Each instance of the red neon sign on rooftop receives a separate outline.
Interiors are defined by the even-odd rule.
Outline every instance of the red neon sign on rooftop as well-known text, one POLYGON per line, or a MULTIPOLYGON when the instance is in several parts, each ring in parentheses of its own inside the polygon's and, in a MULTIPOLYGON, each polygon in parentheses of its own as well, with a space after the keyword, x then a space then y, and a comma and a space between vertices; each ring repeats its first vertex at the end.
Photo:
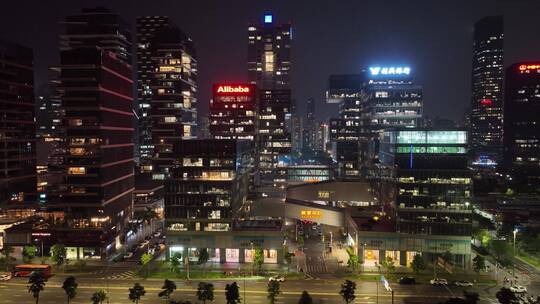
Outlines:
POLYGON ((528 72, 532 70, 540 70, 540 64, 520 64, 518 68, 521 73, 528 72))
POLYGON ((215 91, 218 94, 241 93, 250 93, 252 89, 248 86, 240 85, 217 85, 215 91))

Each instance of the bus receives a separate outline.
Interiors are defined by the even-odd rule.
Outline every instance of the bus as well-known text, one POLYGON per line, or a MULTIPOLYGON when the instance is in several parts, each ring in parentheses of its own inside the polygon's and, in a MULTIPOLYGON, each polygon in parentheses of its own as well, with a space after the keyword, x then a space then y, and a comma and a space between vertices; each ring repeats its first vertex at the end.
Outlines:
POLYGON ((51 276, 51 266, 47 264, 19 264, 21 265, 16 265, 12 273, 13 277, 29 277, 33 271, 41 274, 44 278, 47 278, 51 276))

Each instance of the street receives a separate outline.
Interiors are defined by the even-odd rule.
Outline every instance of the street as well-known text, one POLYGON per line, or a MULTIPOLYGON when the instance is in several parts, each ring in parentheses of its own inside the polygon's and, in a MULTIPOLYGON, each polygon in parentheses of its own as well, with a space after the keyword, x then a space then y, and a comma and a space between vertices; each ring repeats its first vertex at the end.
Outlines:
MULTIPOLYGON (((136 281, 144 286, 147 293, 140 303, 164 303, 157 296, 163 284, 163 280, 126 279, 122 278, 109 280, 108 287, 106 280, 88 277, 76 279, 79 285, 76 298, 70 303, 89 303, 92 293, 100 289, 109 290, 109 303, 131 303, 128 299, 128 290, 136 281)), ((333 280, 289 280, 281 283, 281 294, 278 298, 278 303, 297 303, 302 291, 307 290, 317 303, 344 303, 339 293, 341 280, 335 279, 333 280)), ((394 284, 390 285, 394 291, 394 303, 438 303, 451 296, 461 296, 464 288, 451 286, 447 288, 438 286, 423 285, 402 286, 394 284)), ((31 303, 32 297, 27 290, 27 278, 15 278, 7 282, 0 282, 0 303, 31 303)), ((356 303, 392 303, 391 294, 383 289, 381 285, 373 282, 357 282, 356 303)), ((257 304, 268 303, 266 297, 267 280, 254 281, 238 281, 241 297, 246 299, 245 303, 253 303, 257 304)), ((60 288, 66 276, 62 275, 56 275, 49 280, 40 296, 40 303, 61 303, 66 302, 65 292, 60 288)), ((197 302, 195 295, 198 281, 193 281, 187 284, 183 281, 175 280, 178 289, 173 293, 172 298, 178 300, 189 300, 193 303, 197 302)), ((480 303, 497 303, 494 294, 497 290, 496 288, 467 288, 467 290, 479 292, 481 299, 480 303)), ((213 280, 215 291, 215 303, 225 303, 224 294, 224 285, 233 281, 213 280)))

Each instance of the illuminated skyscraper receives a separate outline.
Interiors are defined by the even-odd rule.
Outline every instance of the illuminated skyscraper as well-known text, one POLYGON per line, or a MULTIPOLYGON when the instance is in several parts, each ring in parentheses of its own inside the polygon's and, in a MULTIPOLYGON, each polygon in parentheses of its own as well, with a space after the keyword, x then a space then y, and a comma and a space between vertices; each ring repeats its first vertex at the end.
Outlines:
POLYGON ((137 125, 138 131, 136 152, 138 156, 141 171, 151 171, 151 161, 154 147, 152 143, 152 123, 151 118, 152 82, 156 67, 156 64, 152 58, 152 50, 151 41, 158 32, 170 24, 168 16, 144 16, 136 18, 137 56, 137 111, 138 121, 137 125))
POLYGON ((250 84, 215 84, 213 87, 213 98, 210 104, 210 114, 209 129, 211 136, 215 139, 241 139, 248 140, 253 144, 256 134, 256 115, 257 105, 256 103, 257 91, 255 86, 250 84))
POLYGON ((289 129, 286 125, 286 121, 290 119, 291 111, 290 71, 291 65, 291 42, 292 30, 290 24, 275 24, 272 15, 264 15, 262 22, 248 26, 248 77, 250 82, 258 87, 260 94, 259 98, 258 155, 257 163, 260 168, 261 180, 266 181, 274 181, 275 169, 279 166, 286 165, 290 159, 291 147, 291 137, 289 129))
POLYGON ((197 77, 197 62, 195 58, 195 52, 192 41, 188 36, 176 27, 170 25, 156 33, 150 42, 151 56, 154 68, 150 82, 152 91, 152 96, 150 108, 151 122, 151 134, 154 151, 152 162, 153 179, 164 179, 168 177, 174 164, 173 149, 174 143, 182 139, 190 139, 195 137, 195 128, 197 124, 197 100, 195 96, 197 91, 196 81, 197 77))
POLYGON ((470 141, 472 152, 473 164, 480 165, 494 165, 501 160, 503 112, 502 114, 503 100, 503 36, 503 16, 491 16, 479 20, 474 27, 472 78, 471 123, 471 137, 470 141))

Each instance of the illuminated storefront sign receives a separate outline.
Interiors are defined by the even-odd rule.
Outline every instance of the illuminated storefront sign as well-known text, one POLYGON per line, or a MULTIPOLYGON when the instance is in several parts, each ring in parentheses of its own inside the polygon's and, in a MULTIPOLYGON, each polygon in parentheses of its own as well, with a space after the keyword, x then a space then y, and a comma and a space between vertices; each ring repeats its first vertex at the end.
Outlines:
POLYGON ((229 84, 225 85, 219 84, 218 85, 214 85, 214 93, 217 95, 230 95, 239 94, 244 95, 254 93, 254 87, 248 84, 229 84))
POLYGON ((493 101, 490 99, 483 99, 479 102, 483 105, 484 105, 488 106, 493 104, 493 101))
POLYGON ((401 66, 395 67, 394 66, 386 67, 374 66, 376 67, 369 67, 370 74, 373 76, 386 75, 409 75, 411 71, 410 67, 405 66, 401 66))
POLYGON ((518 68, 521 74, 522 73, 528 73, 531 71, 535 71, 540 72, 540 64, 520 64, 518 68))
POLYGON ((35 237, 47 237, 51 235, 50 233, 32 233, 31 235, 35 237))
POLYGON ((301 218, 304 219, 318 219, 322 218, 322 211, 318 210, 301 210, 301 218))

